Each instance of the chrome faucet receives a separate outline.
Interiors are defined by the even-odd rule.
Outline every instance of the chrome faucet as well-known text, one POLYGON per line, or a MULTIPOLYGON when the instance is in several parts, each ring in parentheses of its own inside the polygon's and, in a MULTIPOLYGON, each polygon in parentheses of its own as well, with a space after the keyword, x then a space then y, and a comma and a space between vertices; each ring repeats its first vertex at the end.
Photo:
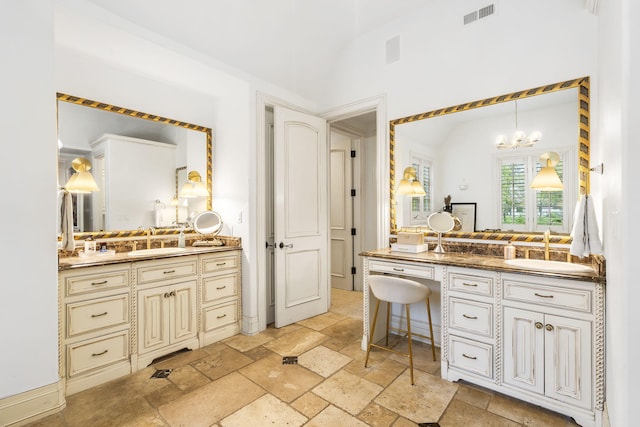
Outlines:
POLYGON ((544 249, 544 260, 550 260, 549 249, 550 233, 550 229, 548 229, 543 233, 544 249))
POLYGON ((154 236, 156 233, 156 228, 152 226, 150 226, 147 230, 147 249, 151 249, 151 237, 152 233, 154 236))

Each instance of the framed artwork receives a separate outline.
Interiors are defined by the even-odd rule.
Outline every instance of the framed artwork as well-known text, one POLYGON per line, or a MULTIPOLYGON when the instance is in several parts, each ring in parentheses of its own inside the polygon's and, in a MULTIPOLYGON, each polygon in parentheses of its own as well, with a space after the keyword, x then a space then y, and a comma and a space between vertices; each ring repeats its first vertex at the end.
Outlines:
POLYGON ((451 203, 452 209, 452 215, 457 217, 461 222, 461 229, 458 231, 467 232, 474 232, 476 227, 476 202, 470 203, 451 203))

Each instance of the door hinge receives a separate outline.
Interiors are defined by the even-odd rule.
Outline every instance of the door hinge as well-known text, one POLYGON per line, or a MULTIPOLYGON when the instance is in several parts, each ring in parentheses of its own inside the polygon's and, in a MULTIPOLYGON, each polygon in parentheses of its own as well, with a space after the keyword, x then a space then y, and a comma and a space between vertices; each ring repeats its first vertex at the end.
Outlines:
POLYGON ((356 189, 351 189, 351 197, 355 197, 356 195, 356 189))
POLYGON ((356 267, 351 267, 351 274, 354 275, 356 274, 356 267))
POLYGON ((351 228, 351 235, 354 236, 356 235, 356 228, 351 228))
POLYGON ((355 158, 356 156, 356 150, 351 150, 351 158, 355 158))

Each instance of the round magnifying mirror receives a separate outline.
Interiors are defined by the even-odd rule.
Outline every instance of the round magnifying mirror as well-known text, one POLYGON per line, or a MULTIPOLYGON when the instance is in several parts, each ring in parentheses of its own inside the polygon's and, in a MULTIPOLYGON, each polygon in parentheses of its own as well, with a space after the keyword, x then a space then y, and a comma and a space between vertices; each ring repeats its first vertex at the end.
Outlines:
POLYGON ((222 246, 223 242, 214 237, 219 234, 222 229, 223 223, 219 213, 212 211, 202 211, 194 219, 193 224, 194 230, 199 234, 203 235, 204 239, 194 242, 192 246, 222 246))
POLYGON ((452 231, 456 224, 453 216, 446 212, 437 212, 430 214, 427 220, 428 226, 434 231, 438 233, 438 242, 434 252, 439 253, 445 252, 442 246, 442 241, 441 234, 452 231))

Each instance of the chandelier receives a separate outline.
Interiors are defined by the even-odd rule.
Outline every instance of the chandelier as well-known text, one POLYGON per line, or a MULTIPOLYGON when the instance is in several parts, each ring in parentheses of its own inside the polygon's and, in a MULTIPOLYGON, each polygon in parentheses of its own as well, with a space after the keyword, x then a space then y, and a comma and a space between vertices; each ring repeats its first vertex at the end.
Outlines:
POLYGON ((527 147, 531 147, 537 143, 541 139, 542 135, 540 131, 533 131, 528 135, 523 131, 518 129, 518 121, 517 100, 514 101, 515 107, 515 131, 510 139, 507 135, 502 134, 497 137, 496 142, 496 147, 499 149, 503 149, 527 147))

